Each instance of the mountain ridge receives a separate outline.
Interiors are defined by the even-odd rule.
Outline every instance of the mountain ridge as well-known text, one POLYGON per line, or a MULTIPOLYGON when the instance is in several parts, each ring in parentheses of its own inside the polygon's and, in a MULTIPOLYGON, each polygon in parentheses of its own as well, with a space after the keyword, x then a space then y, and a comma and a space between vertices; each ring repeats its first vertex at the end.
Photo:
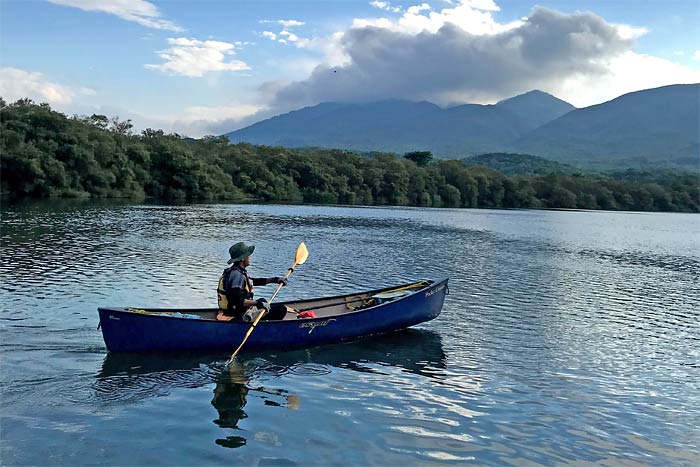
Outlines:
POLYGON ((279 115, 226 134, 232 143, 240 142, 291 147, 330 147, 361 151, 406 152, 420 150, 431 150, 437 157, 460 158, 486 153, 508 152, 532 154, 566 162, 619 160, 678 161, 682 165, 692 164, 700 144, 697 129, 700 124, 700 84, 666 86, 625 94, 607 102, 583 108, 578 108, 543 91, 535 90, 488 105, 466 104, 443 108, 429 102, 392 99, 361 103, 325 102, 279 115))

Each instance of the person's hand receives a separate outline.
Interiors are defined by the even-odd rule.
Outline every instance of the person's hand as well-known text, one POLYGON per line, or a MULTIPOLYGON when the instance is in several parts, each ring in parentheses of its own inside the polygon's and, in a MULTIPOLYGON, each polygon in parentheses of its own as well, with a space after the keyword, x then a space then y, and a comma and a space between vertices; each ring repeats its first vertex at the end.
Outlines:
POLYGON ((270 304, 263 298, 261 298, 256 301, 256 306, 260 309, 265 309, 265 312, 269 312, 270 310, 270 304))
POLYGON ((285 287, 288 283, 288 279, 284 277, 275 277, 271 278, 271 280, 272 283, 281 284, 285 287))

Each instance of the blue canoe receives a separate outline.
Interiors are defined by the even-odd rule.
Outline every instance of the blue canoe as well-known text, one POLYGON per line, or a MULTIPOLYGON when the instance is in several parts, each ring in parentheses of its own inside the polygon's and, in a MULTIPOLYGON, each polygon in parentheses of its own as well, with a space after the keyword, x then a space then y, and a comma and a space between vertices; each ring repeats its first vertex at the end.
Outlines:
MULTIPOLYGON (((381 289, 337 296, 282 303, 296 311, 313 310, 316 318, 298 318, 296 313, 290 312, 281 320, 261 320, 243 348, 243 351, 282 350, 315 346, 345 341, 361 337, 391 332, 433 319, 440 314, 448 289, 448 279, 437 281, 428 280, 381 289)), ((180 350, 231 350, 237 347, 250 327, 250 323, 216 321, 217 309, 147 309, 100 307, 98 311, 104 340, 109 352, 175 351, 180 350)))

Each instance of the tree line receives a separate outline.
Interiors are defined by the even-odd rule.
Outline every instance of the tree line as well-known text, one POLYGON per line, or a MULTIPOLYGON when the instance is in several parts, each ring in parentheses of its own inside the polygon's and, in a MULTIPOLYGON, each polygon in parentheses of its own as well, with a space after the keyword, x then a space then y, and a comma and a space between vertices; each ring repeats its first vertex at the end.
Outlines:
POLYGON ((361 205, 405 205, 409 206, 485 208, 567 208, 623 210, 700 212, 699 174, 675 172, 651 173, 628 171, 615 174, 551 173, 543 175, 507 175, 487 167, 466 165, 458 160, 433 160, 430 152, 412 152, 403 156, 387 153, 360 154, 355 152, 320 148, 302 149, 251 145, 246 143, 232 144, 224 137, 206 137, 196 140, 150 128, 136 135, 130 122, 99 115, 70 117, 52 110, 48 104, 37 104, 26 98, 9 104, 0 98, 0 180, 3 197, 116 197, 178 199, 196 199, 361 205))

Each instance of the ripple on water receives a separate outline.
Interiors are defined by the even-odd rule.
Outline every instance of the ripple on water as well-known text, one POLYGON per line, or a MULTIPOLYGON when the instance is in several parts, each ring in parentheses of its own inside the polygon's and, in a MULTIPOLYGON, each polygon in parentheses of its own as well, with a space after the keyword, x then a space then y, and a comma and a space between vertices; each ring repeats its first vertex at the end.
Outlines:
MULTIPOLYGON (((6 441, 15 452, 7 463, 38 464, 50 456, 58 463, 71 464, 77 451, 87 463, 102 463, 88 437, 78 446, 59 434, 73 432, 114 441, 112 463, 166 463, 167 457, 148 457, 154 446, 166 446, 192 465, 234 463, 249 465, 278 462, 294 464, 391 465, 467 464, 490 465, 696 465, 700 420, 700 287, 700 244, 686 235, 698 227, 697 216, 469 210, 363 209, 299 206, 136 206, 87 205, 45 209, 3 206, 0 276, 3 411, 14 424, 6 441), (423 331, 304 351, 243 355, 228 369, 225 355, 178 355, 132 356, 105 355, 95 313, 97 305, 168 306, 214 306, 216 281, 224 266, 228 244, 240 239, 257 245, 250 272, 261 277, 285 272, 301 239, 309 246, 310 260, 296 271, 279 299, 316 297, 385 286, 422 278, 450 277, 450 292, 440 318, 420 326, 423 331), (162 412, 187 442, 178 447, 162 428, 162 412), (51 452, 25 441, 39 430, 51 452), (130 443, 132 459, 117 458, 125 441, 130 443)), ((256 295, 265 296, 272 291, 256 287, 256 295)))

